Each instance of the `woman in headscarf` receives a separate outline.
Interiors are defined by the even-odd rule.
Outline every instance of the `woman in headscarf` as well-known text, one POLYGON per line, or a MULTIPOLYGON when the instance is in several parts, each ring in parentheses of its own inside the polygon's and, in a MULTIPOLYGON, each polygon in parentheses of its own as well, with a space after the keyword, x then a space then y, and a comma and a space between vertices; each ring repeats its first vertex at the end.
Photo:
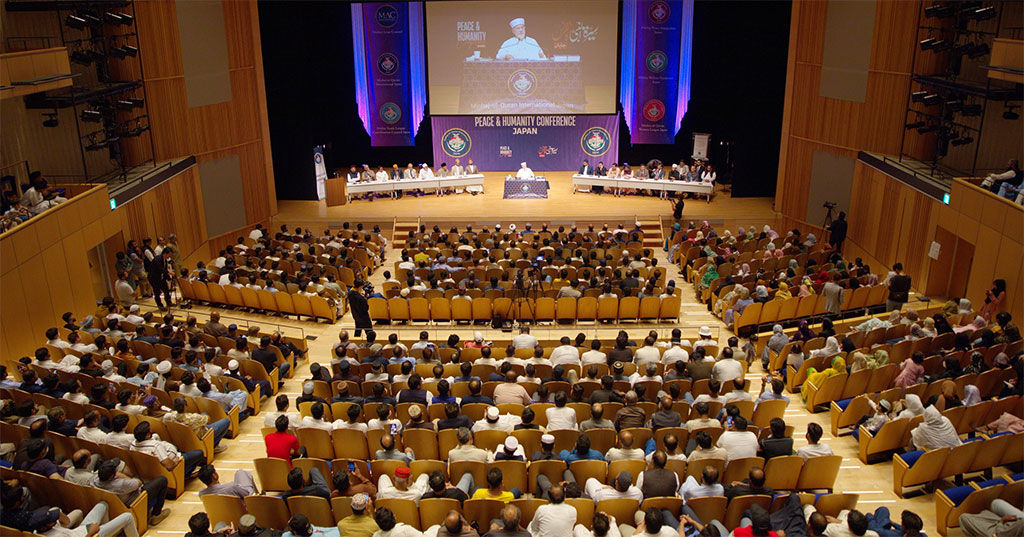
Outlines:
POLYGON ((762 256, 762 260, 766 261, 770 259, 771 259, 772 255, 774 249, 772 244, 769 244, 765 249, 763 252, 762 256))
POLYGON ((979 338, 972 342, 973 346, 976 348, 987 348, 996 345, 996 334, 990 329, 986 328, 981 330, 979 338))
POLYGON ((737 293, 740 298, 733 303, 731 308, 726 310, 723 320, 726 324, 731 326, 734 320, 736 315, 742 314, 746 307, 753 304, 754 300, 750 298, 749 290, 745 287, 740 286, 735 289, 737 289, 737 293))
POLYGON ((773 256, 777 259, 782 259, 785 255, 783 250, 781 249, 776 248, 773 252, 773 256))
POLYGON ((934 337, 936 334, 935 323, 934 319, 930 317, 926 317, 922 322, 921 326, 921 330, 925 337, 934 337))
POLYGON ((857 347, 855 343, 848 337, 843 337, 840 342, 841 352, 849 353, 855 351, 857 347))
POLYGON ((1001 311, 1006 297, 1006 282, 1002 279, 997 279, 993 281, 993 289, 986 291, 985 303, 981 308, 979 314, 987 320, 991 320, 994 314, 1001 311))
POLYGON ((934 321, 934 326, 936 335, 941 335, 947 333, 952 333, 953 329, 950 325, 945 316, 939 314, 935 314, 932 318, 934 321))
POLYGON ((810 329, 806 320, 802 319, 798 323, 798 328, 792 337, 790 341, 801 341, 805 342, 809 341, 815 337, 814 332, 810 329))
POLYGON ((977 315, 971 323, 953 328, 953 332, 958 334, 963 332, 972 333, 977 330, 984 329, 988 322, 981 316, 977 315))
POLYGON ((703 220, 700 227, 700 231, 704 232, 705 236, 711 229, 711 226, 707 220, 703 220))
POLYGON ((810 248, 816 245, 817 240, 814 234, 810 233, 806 234, 806 239, 803 244, 805 248, 810 248))
POLYGON ((777 354, 781 352, 781 351, 789 341, 788 337, 784 334, 782 324, 775 324, 773 327, 773 334, 769 339, 762 353, 761 357, 762 363, 768 363, 769 357, 769 349, 777 354))
POLYGON ((964 368, 964 374, 981 374, 989 368, 985 362, 983 352, 976 351, 971 354, 970 359, 971 362, 968 366, 964 368))
POLYGON ((773 240, 779 237, 779 235, 776 231, 772 230, 770 226, 769 225, 765 225, 762 230, 767 236, 769 238, 773 240))
MULTIPOLYGON (((845 360, 840 356, 836 356, 832 361, 831 367, 818 372, 814 367, 808 369, 808 375, 801 389, 801 395, 805 403, 809 393, 808 386, 813 386, 818 389, 826 379, 842 373, 846 373, 846 367, 845 360)), ((814 357, 814 351, 810 354, 814 357)))
POLYGON ((958 305, 956 300, 951 298, 943 306, 941 314, 948 317, 949 316, 958 314, 958 305))
POLYGON ((818 285, 822 285, 830 280, 829 274, 823 267, 817 274, 813 275, 812 280, 814 284, 818 285))
POLYGON ((928 337, 924 332, 920 325, 916 324, 912 324, 910 327, 909 332, 905 338, 912 341, 928 337))
POLYGON ((827 338, 831 336, 835 336, 836 334, 833 322, 830 318, 826 318, 822 320, 821 327, 816 337, 820 337, 827 338))
MULTIPOLYGON (((799 370, 805 360, 805 356, 802 350, 802 347, 800 343, 795 343, 790 349, 790 351, 786 359, 786 365, 791 366, 796 370, 799 370)), ((785 367, 783 370, 785 377, 785 367)))
POLYGON ((979 390, 976 385, 970 384, 964 386, 964 392, 965 396, 963 400, 963 406, 969 407, 979 403, 982 401, 979 390))
POLYGON ((921 351, 913 353, 910 359, 905 360, 900 364, 901 370, 894 380, 894 387, 908 387, 919 383, 922 379, 925 371, 923 365, 924 355, 921 351))
POLYGON ((963 374, 963 369, 955 355, 950 355, 943 358, 944 370, 928 378, 928 382, 934 382, 945 379, 953 379, 957 378, 963 374))
POLYGON ((940 410, 946 410, 960 406, 963 406, 963 402, 960 399, 957 393, 956 383, 951 380, 943 380, 940 386, 941 390, 936 404, 940 410))
POLYGON ((769 298, 767 287, 764 285, 756 285, 755 291, 754 302, 758 302, 763 303, 768 302, 769 298))
POLYGON ((895 418, 911 418, 922 415, 924 411, 923 405, 918 395, 914 394, 907 394, 904 399, 904 408, 895 418))
POLYGON ((790 294, 788 283, 780 281, 778 289, 773 299, 783 301, 793 297, 791 293, 790 294))
POLYGON ((815 293, 812 282, 810 278, 806 276, 804 276, 799 287, 797 296, 802 298, 816 294, 815 293))
POLYGON ((797 259, 790 259, 788 263, 788 268, 794 271, 794 272, 799 269, 799 263, 795 260, 797 259))
POLYGON ((925 408, 923 412, 924 418, 923 422, 911 431, 912 443, 914 448, 927 450, 945 447, 955 447, 961 445, 961 441, 955 428, 948 418, 944 417, 934 405, 925 408))
POLYGON ((1003 413, 998 419, 986 425, 986 428, 990 434, 1008 432, 1015 433, 1013 434, 1024 432, 1024 419, 1019 418, 1012 414, 1008 413, 1003 413))
POLYGON ((966 298, 961 298, 958 303, 958 309, 957 313, 962 314, 968 314, 973 313, 973 307, 970 300, 966 298))
POLYGON ((868 368, 875 369, 889 363, 889 355, 887 351, 880 349, 866 356, 868 368))
POLYGON ((709 263, 708 269, 705 272, 703 276, 698 284, 698 291, 709 288, 714 281, 720 277, 717 271, 717 267, 713 263, 709 263))
POLYGON ((750 275, 751 271, 750 265, 747 263, 743 263, 736 277, 742 278, 750 275))
POLYGON ((867 359, 862 352, 854 352, 850 360, 850 373, 862 370, 868 368, 867 359))
POLYGON ((919 314, 915 309, 909 308, 903 312, 903 317, 900 321, 901 324, 911 324, 915 323, 919 321, 919 314))
POLYGON ((824 347, 810 352, 809 356, 812 358, 817 357, 826 357, 835 355, 841 352, 841 348, 836 337, 833 336, 826 339, 824 347))

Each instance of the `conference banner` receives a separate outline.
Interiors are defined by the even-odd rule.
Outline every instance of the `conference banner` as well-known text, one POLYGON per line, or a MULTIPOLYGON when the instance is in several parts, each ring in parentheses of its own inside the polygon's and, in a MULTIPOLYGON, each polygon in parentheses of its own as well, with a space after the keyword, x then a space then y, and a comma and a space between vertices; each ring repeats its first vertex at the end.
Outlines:
MULTIPOLYGON (((356 69, 364 68, 365 94, 356 97, 366 99, 364 123, 371 138, 371 146, 414 146, 415 127, 412 106, 412 93, 410 41, 410 10, 407 2, 388 3, 363 3, 353 7, 353 12, 360 10, 361 26, 357 34, 361 34, 362 42, 357 44, 355 55, 363 60, 356 62, 356 69), (358 50, 360 43, 363 51, 358 50)), ((353 27, 360 23, 354 16, 353 27)))
POLYGON ((637 144, 672 144, 679 127, 688 99, 689 75, 689 46, 692 30, 692 0, 636 0, 624 3, 624 24, 631 24, 630 28, 623 32, 623 47, 628 50, 623 59, 631 64, 622 70, 631 70, 633 77, 622 82, 632 80, 633 88, 622 97, 630 102, 624 107, 631 130, 631 142, 637 144))
POLYGON ((325 183, 327 179, 327 174, 324 159, 322 146, 318 146, 314 148, 314 172, 317 195, 317 200, 324 200, 326 197, 325 183))
POLYGON ((510 115, 432 116, 434 168, 445 162, 450 168, 457 157, 465 167, 469 158, 483 171, 515 171, 524 160, 534 172, 576 170, 585 158, 593 165, 602 162, 608 167, 618 161, 619 119, 617 115, 510 115))

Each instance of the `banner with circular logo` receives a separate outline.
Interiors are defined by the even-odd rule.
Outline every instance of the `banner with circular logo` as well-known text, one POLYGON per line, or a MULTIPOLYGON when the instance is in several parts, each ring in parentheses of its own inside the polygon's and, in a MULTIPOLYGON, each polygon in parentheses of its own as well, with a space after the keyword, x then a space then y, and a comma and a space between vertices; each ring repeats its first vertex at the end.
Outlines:
POLYGON ((528 97, 533 93, 537 85, 537 79, 533 72, 526 69, 520 69, 513 72, 508 79, 508 87, 510 92, 517 97, 528 97))
POLYGON ((668 58, 664 51, 656 50, 647 55, 646 64, 648 70, 653 73, 660 73, 664 71, 668 64, 668 58))
POLYGON ((459 158, 468 154, 472 146, 472 140, 468 132, 460 128, 453 128, 447 130, 442 137, 442 146, 444 153, 451 157, 459 158))
POLYGON ((651 3, 648 9, 648 15, 651 21, 658 24, 663 24, 668 20, 671 14, 671 10, 668 3, 659 0, 651 3))
POLYGON ((644 104, 643 113, 645 119, 651 122, 655 122, 661 120, 665 115, 665 106, 663 102, 657 99, 650 99, 644 104))
POLYGON ((581 138, 581 147, 586 155, 593 157, 597 157, 606 154, 611 146, 611 136, 608 131, 601 127, 592 127, 584 132, 581 138))
POLYGON ((380 55, 377 62, 377 67, 379 72, 384 75, 390 76, 396 74, 399 68, 399 62, 398 58, 394 53, 387 52, 380 55))
POLYGON ((392 102, 387 102, 381 106, 379 114, 382 121, 390 125, 394 124, 400 121, 402 116, 402 112, 400 106, 392 102))
POLYGON ((398 12, 396 8, 390 5, 385 5, 378 8, 375 14, 376 22, 382 27, 389 28, 398 23, 398 12))

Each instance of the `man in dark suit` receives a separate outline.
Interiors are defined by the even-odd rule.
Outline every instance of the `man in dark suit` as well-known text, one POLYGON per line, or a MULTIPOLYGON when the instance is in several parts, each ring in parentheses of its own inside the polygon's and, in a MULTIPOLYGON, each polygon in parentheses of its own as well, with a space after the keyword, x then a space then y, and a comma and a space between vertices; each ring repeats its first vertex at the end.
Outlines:
POLYGON ((355 329, 354 333, 355 337, 360 337, 363 330, 368 330, 372 329, 372 324, 368 310, 368 302, 362 291, 363 282, 357 279, 349 290, 347 297, 355 325, 355 329))
POLYGON ((594 174, 594 168, 589 164, 588 160, 585 159, 579 169, 578 175, 582 175, 589 176, 594 174))
POLYGON ((153 288, 155 301, 161 311, 167 311, 167 307, 161 302, 161 292, 168 306, 173 305, 169 289, 170 274, 173 269, 171 260, 172 248, 167 247, 162 250, 161 254, 153 259, 150 264, 151 269, 148 275, 148 279, 153 288))
POLYGON ((836 252, 840 252, 847 233, 847 229, 846 212, 840 211, 836 220, 833 221, 829 229, 829 244, 835 248, 836 252))

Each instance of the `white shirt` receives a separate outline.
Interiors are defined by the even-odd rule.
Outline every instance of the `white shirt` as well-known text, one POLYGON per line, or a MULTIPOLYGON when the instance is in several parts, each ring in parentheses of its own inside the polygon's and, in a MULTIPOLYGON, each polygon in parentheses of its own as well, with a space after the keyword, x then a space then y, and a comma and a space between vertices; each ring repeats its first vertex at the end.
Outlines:
POLYGON ((553 350, 551 354, 550 359, 552 366, 561 365, 580 365, 580 359, 579 350, 575 347, 571 345, 561 345, 553 350))
POLYGON ((511 55, 513 60, 536 60, 545 58, 544 54, 542 49, 535 39, 527 36, 521 40, 514 36, 504 41, 496 55, 496 59, 505 59, 506 56, 511 55))
POLYGON ((739 361, 730 358, 721 360, 715 363, 712 370, 712 377, 719 381, 724 385, 727 382, 731 382, 734 378, 743 378, 743 369, 742 365, 739 361))
POLYGON ((605 455, 606 461, 610 462, 618 460, 643 460, 645 457, 643 449, 637 448, 630 449, 616 448, 610 448, 605 455))
MULTIPOLYGON (((592 530, 587 529, 587 527, 581 524, 577 524, 573 530, 573 534, 572 537, 596 537, 592 530)), ((618 524, 613 516, 609 515, 609 529, 605 537, 622 537, 619 529, 618 524)))
POLYGON ((638 382, 655 381, 662 383, 663 379, 661 375, 656 375, 652 377, 647 376, 646 374, 642 375, 638 372, 639 373, 635 373, 629 377, 629 381, 632 387, 638 382))
POLYGON ((625 492, 621 492, 611 486, 602 484, 596 479, 592 477, 587 479, 585 486, 586 493, 596 502, 608 499, 619 499, 624 498, 637 500, 638 502, 643 501, 643 496, 641 491, 636 485, 630 485, 625 492))
POLYGON ((387 172, 382 170, 375 173, 375 180, 378 181, 384 181, 388 180, 389 176, 387 172))
POLYGON ((520 417, 508 414, 499 415, 498 421, 494 423, 487 422, 486 418, 476 421, 472 428, 473 432, 484 430, 502 430, 511 433, 514 428, 514 426, 522 422, 520 417))
POLYGON ((171 458, 180 457, 180 453, 174 445, 168 442, 151 438, 151 439, 140 442, 136 441, 131 444, 131 449, 156 456, 161 461, 171 458))
POLYGON ((298 428, 301 421, 300 414, 296 413, 273 411, 265 414, 264 423, 264 427, 276 427, 275 423, 278 416, 283 415, 287 416, 289 421, 289 428, 298 428))
POLYGON ((351 423, 347 421, 342 419, 337 419, 332 424, 332 429, 352 429, 361 431, 365 433, 368 429, 367 424, 359 422, 351 423))
POLYGON ((389 429, 391 425, 395 425, 398 431, 402 430, 403 425, 399 420, 395 419, 385 420, 381 420, 377 418, 372 418, 367 423, 367 430, 382 429, 389 429))
POLYGON ((678 361, 689 362, 689 357, 688 352, 680 346, 674 346, 665 350, 661 357, 662 361, 665 365, 669 365, 678 361))
POLYGON ((79 352, 83 353, 93 353, 97 351, 98 347, 94 344, 88 344, 76 343, 72 345, 71 344, 70 348, 79 352))
POLYGON ((751 395, 747 392, 742 390, 733 390, 726 394, 722 397, 723 403, 726 404, 737 401, 751 401, 752 399, 751 395))
MULTIPOLYGON (((421 537, 425 534, 410 526, 400 522, 398 522, 391 530, 387 531, 378 530, 370 537, 421 537)), ((440 526, 435 526, 436 528, 440 528, 440 526)))
POLYGON ((591 350, 582 354, 581 358, 582 362, 582 365, 586 365, 602 363, 607 363, 607 355, 601 351, 595 350, 591 350))
POLYGON ((564 503, 554 504, 549 503, 541 506, 537 509, 532 520, 527 529, 533 537, 565 537, 571 533, 577 518, 577 510, 572 506, 564 503))
POLYGON ((317 428, 329 431, 333 430, 332 424, 322 419, 316 419, 311 416, 303 416, 298 427, 303 428, 317 428))
POLYGON ((435 176, 433 171, 428 167, 421 167, 419 173, 418 178, 422 180, 427 179, 433 179, 435 176))
POLYGON ((378 483, 378 488, 377 499, 386 498, 409 499, 414 500, 417 506, 420 499, 428 489, 428 476, 424 473, 419 476, 415 481, 410 483, 408 489, 403 491, 395 487, 390 476, 385 474, 380 476, 378 483))
POLYGON ((548 421, 547 430, 554 430, 565 429, 576 430, 577 428, 576 413, 574 409, 567 407, 553 407, 546 409, 545 413, 548 421))
POLYGON ((734 460, 739 458, 756 457, 757 453, 758 444, 756 435, 749 431, 738 431, 728 430, 723 432, 716 445, 727 450, 729 460, 734 460))
POLYGON ((526 179, 534 177, 534 173, 530 168, 526 167, 521 167, 516 174, 517 179, 526 179))
POLYGON ((692 347, 695 348, 703 346, 718 346, 717 340, 709 339, 699 339, 693 343, 692 347))
POLYGON ((537 346, 538 342, 537 338, 529 334, 524 333, 516 335, 512 339, 512 343, 515 349, 529 348, 533 348, 537 346))
POLYGON ((634 361, 637 365, 639 370, 646 362, 658 362, 661 358, 661 353, 655 346, 643 346, 635 351, 634 356, 634 361))
POLYGON ((132 445, 135 441, 134 435, 123 432, 110 432, 106 438, 104 443, 112 445, 126 450, 131 449, 132 445))
POLYGON ((262 231, 258 229, 253 229, 249 234, 249 238, 255 241, 263 237, 263 235, 262 231))
POLYGON ((89 398, 81 393, 65 393, 62 399, 64 399, 81 404, 89 404, 89 398))
POLYGON ((52 346, 60 348, 70 348, 71 344, 61 339, 57 338, 52 340, 48 340, 46 344, 52 346))
POLYGON ((819 443, 817 444, 810 444, 797 449, 796 454, 800 456, 805 460, 812 457, 833 455, 833 452, 829 445, 819 443))
POLYGON ((106 443, 109 433, 104 432, 97 427, 83 427, 78 430, 76 437, 99 444, 106 443))

